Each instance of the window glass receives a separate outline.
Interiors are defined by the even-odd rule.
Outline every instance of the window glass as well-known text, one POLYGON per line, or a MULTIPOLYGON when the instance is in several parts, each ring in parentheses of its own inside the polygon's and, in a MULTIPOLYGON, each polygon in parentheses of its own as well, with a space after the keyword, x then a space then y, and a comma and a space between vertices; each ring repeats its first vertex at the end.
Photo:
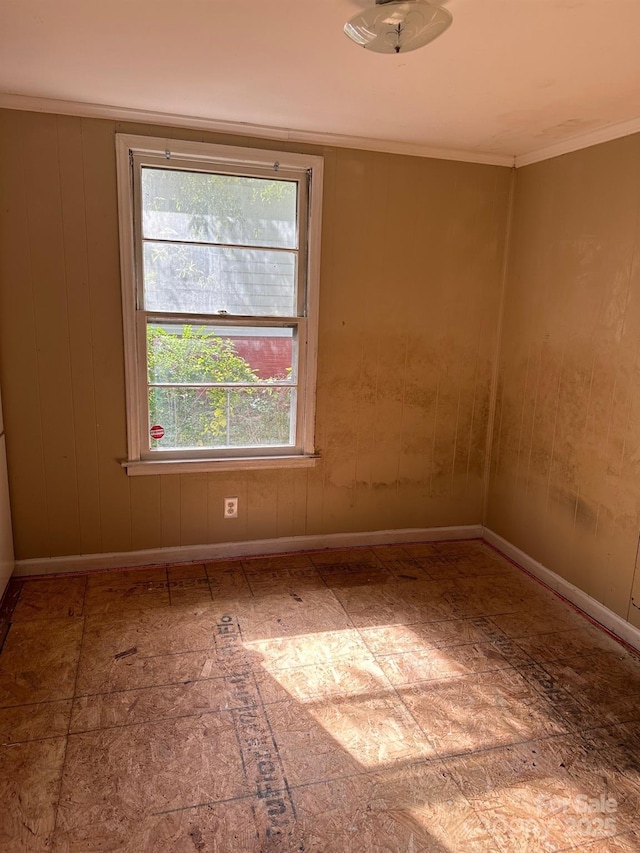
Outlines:
POLYGON ((295 410, 295 389, 288 387, 267 387, 263 385, 250 388, 218 387, 153 387, 149 388, 150 448, 163 450, 211 448, 244 448, 269 445, 290 446, 293 442, 294 425, 292 415, 295 410))
POLYGON ((143 249, 144 291, 144 306, 147 310, 205 314, 227 313, 248 316, 292 316, 296 315, 296 257, 294 253, 254 249, 223 248, 199 245, 162 243, 145 241, 143 249))
POLYGON ((148 380, 150 384, 183 383, 232 383, 291 382, 294 378, 294 332, 293 328, 195 326, 171 323, 149 323, 147 327, 147 354, 148 380))
POLYGON ((298 245, 297 222, 297 182, 165 169, 142 168, 142 187, 143 233, 144 239, 155 239, 296 249, 298 245))

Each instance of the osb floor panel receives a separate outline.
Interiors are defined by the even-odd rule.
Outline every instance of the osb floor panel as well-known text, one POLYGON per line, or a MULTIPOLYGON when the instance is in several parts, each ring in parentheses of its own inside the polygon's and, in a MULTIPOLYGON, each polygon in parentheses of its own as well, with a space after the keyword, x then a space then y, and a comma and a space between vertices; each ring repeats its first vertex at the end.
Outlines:
POLYGON ((483 543, 473 541, 345 550, 13 582, 0 615, 0 744, 0 851, 161 853, 420 853, 543 853, 568 850, 596 853, 640 851, 640 663, 637 658, 483 543))

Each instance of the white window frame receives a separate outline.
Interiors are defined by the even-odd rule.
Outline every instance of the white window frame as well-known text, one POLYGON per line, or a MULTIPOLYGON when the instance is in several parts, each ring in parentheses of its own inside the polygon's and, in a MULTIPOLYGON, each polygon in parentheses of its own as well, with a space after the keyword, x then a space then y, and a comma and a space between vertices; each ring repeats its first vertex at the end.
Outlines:
POLYGON ((323 169, 323 157, 125 134, 116 134, 118 206, 123 313, 128 458, 121 463, 129 475, 288 467, 311 467, 319 457, 315 450, 315 413, 323 169), (296 326, 298 355, 298 396, 295 449, 278 447, 241 449, 166 451, 148 449, 148 408, 146 366, 146 319, 154 316, 138 303, 142 293, 141 270, 139 261, 141 244, 140 213, 136 210, 140 169, 144 165, 166 166, 168 162, 176 165, 235 171, 249 176, 268 177, 268 173, 284 176, 289 173, 307 187, 306 200, 307 211, 299 209, 300 259, 304 261, 304 270, 299 280, 306 289, 305 309, 294 318, 269 317, 261 318, 230 315, 172 315, 176 321, 213 323, 220 325, 251 326, 296 326))

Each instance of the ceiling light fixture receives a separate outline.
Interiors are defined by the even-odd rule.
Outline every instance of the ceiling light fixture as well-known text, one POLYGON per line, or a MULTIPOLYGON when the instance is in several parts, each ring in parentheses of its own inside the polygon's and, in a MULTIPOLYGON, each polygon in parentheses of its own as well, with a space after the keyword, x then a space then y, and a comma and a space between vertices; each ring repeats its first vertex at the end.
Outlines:
POLYGON ((411 51, 423 46, 434 40, 449 27, 453 19, 451 14, 440 6, 426 0, 376 0, 376 5, 356 15, 345 24, 344 32, 355 43, 369 50, 380 53, 396 53, 411 51))

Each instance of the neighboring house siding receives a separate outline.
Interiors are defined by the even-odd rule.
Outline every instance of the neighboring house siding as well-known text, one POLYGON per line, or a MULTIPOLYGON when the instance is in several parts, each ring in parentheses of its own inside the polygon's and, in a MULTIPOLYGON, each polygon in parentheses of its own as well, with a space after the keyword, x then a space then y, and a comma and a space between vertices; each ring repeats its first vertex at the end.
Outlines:
POLYGON ((245 360, 261 379, 278 378, 285 378, 292 361, 292 343, 290 338, 276 337, 266 341, 264 337, 238 337, 233 339, 236 353, 245 360))

